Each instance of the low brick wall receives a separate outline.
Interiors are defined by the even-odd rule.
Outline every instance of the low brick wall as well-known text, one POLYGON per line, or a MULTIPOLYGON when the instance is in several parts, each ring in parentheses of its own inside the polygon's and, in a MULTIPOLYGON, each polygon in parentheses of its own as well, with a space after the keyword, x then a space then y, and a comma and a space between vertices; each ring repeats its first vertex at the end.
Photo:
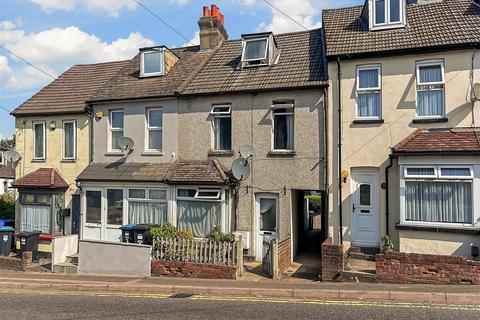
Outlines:
POLYGON ((207 264, 180 262, 152 259, 151 266, 151 276, 156 277, 160 277, 164 276, 171 277, 194 278, 219 279, 236 279, 237 270, 235 266, 231 266, 207 264))
POLYGON ((278 273, 280 276, 286 272, 290 266, 292 261, 291 240, 290 236, 278 242, 278 273))
POLYGON ((344 259, 343 246, 339 245, 333 244, 333 239, 329 238, 322 244, 321 253, 322 262, 321 277, 321 281, 335 281, 341 279, 344 268, 344 259))
POLYGON ((31 267, 32 267, 32 252, 25 252, 22 254, 22 258, 4 256, 0 256, 0 270, 19 271, 25 271, 31 267))
POLYGON ((389 253, 385 254, 380 254, 376 256, 376 282, 408 284, 414 283, 421 284, 480 284, 480 262, 467 260, 467 258, 462 256, 451 256, 405 253, 389 253))

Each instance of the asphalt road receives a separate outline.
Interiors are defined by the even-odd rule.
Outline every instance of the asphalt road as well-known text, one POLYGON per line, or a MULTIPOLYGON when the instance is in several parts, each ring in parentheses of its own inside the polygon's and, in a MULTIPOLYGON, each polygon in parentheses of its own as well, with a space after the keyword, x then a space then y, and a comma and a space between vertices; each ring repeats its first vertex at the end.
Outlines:
POLYGON ((65 319, 127 319, 131 320, 142 319, 173 319, 177 320, 190 319, 204 319, 208 320, 219 319, 260 319, 264 320, 275 319, 326 319, 330 320, 345 319, 433 319, 437 320, 448 319, 480 319, 480 306, 448 306, 412 304, 399 304, 375 302, 321 301, 317 300, 267 299, 193 296, 186 298, 181 297, 173 298, 166 295, 105 294, 40 293, 24 291, 20 292, 0 292, 0 319, 46 319, 50 320, 65 319))

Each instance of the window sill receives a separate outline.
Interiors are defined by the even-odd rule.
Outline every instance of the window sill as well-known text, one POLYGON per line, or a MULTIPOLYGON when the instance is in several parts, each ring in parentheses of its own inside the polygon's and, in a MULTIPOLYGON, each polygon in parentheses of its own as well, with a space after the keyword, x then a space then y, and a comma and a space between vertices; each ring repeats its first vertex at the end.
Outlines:
POLYGON ((62 158, 61 163, 74 163, 78 160, 74 159, 63 159, 62 158))
POLYGON ((145 151, 141 153, 141 156, 162 156, 165 154, 161 151, 145 151))
POLYGON ((438 233, 443 232, 447 233, 468 234, 480 234, 480 228, 476 227, 466 227, 460 226, 456 227, 452 226, 443 226, 445 227, 437 226, 418 225, 408 224, 396 224, 396 229, 399 230, 425 231, 436 232, 438 233))
POLYGON ((46 163, 46 159, 32 159, 31 162, 34 163, 46 163))
POLYGON ((229 157, 234 155, 234 151, 232 150, 211 150, 208 152, 208 156, 210 157, 221 156, 229 157))
POLYGON ((106 156, 116 157, 120 156, 124 156, 124 153, 122 152, 108 151, 110 152, 106 152, 105 155, 106 156))
POLYGON ((413 119, 412 122, 414 124, 421 124, 438 123, 444 123, 449 121, 448 118, 442 117, 444 118, 421 118, 413 119))
POLYGON ((367 124, 383 124, 384 122, 384 120, 382 119, 356 119, 358 120, 353 120, 353 122, 352 123, 356 125, 367 124))
POLYGON ((296 156, 296 152, 292 150, 290 151, 275 151, 275 150, 267 153, 267 156, 270 157, 292 157, 296 156))

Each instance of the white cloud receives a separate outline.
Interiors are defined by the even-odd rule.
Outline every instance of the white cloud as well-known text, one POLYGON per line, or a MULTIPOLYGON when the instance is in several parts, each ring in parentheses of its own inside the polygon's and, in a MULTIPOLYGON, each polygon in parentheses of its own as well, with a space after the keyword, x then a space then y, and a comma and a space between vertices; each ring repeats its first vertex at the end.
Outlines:
POLYGON ((182 6, 187 4, 190 1, 188 0, 169 0, 169 3, 180 5, 182 6))
POLYGON ((133 10, 137 8, 138 4, 132 0, 29 0, 32 2, 40 5, 42 10, 49 13, 59 10, 67 11, 71 11, 79 9, 84 9, 91 12, 98 12, 105 13, 110 16, 118 17, 120 12, 124 9, 133 10))
POLYGON ((186 42, 181 46, 191 46, 192 44, 195 45, 199 45, 200 43, 200 32, 198 31, 196 31, 193 36, 189 41, 190 42, 186 42))
MULTIPOLYGON (((120 38, 111 42, 104 42, 95 35, 84 32, 75 26, 63 28, 55 28, 37 33, 27 34, 21 29, 4 29, 0 23, 0 42, 4 43, 5 47, 50 74, 56 77, 74 64, 91 63, 120 60, 132 58, 138 51, 138 47, 150 46, 154 44, 152 40, 144 38, 142 34, 138 32, 132 33, 125 38, 120 38)), ((6 56, 0 56, 0 75, 2 79, 0 89, 7 91, 15 91, 29 89, 44 85, 52 80, 51 78, 6 52, 6 56)))

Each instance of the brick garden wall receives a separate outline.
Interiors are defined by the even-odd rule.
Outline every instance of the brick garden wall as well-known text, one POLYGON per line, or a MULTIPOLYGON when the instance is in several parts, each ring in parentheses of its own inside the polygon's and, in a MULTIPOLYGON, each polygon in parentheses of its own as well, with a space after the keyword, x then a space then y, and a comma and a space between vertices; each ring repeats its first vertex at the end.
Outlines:
POLYGON ((339 245, 333 244, 332 238, 328 238, 322 245, 321 254, 322 265, 321 276, 321 281, 331 281, 340 280, 341 276, 344 269, 344 259, 343 246, 339 245))
POLYGON ((221 279, 236 279, 236 267, 234 266, 217 265, 181 262, 159 260, 153 259, 151 263, 151 276, 156 277, 160 277, 164 276, 171 277, 194 278, 221 279))
POLYGON ((291 240, 290 236, 278 242, 278 273, 280 276, 286 272, 290 266, 292 261, 291 240))
POLYGON ((32 252, 25 252, 22 254, 22 258, 4 256, 0 256, 0 270, 19 271, 25 271, 29 268, 32 267, 32 252))
POLYGON ((480 262, 476 261, 469 261, 466 257, 460 256, 450 256, 404 253, 398 253, 394 253, 380 254, 376 256, 376 278, 378 282, 389 283, 407 283, 430 284, 480 284, 480 262))

